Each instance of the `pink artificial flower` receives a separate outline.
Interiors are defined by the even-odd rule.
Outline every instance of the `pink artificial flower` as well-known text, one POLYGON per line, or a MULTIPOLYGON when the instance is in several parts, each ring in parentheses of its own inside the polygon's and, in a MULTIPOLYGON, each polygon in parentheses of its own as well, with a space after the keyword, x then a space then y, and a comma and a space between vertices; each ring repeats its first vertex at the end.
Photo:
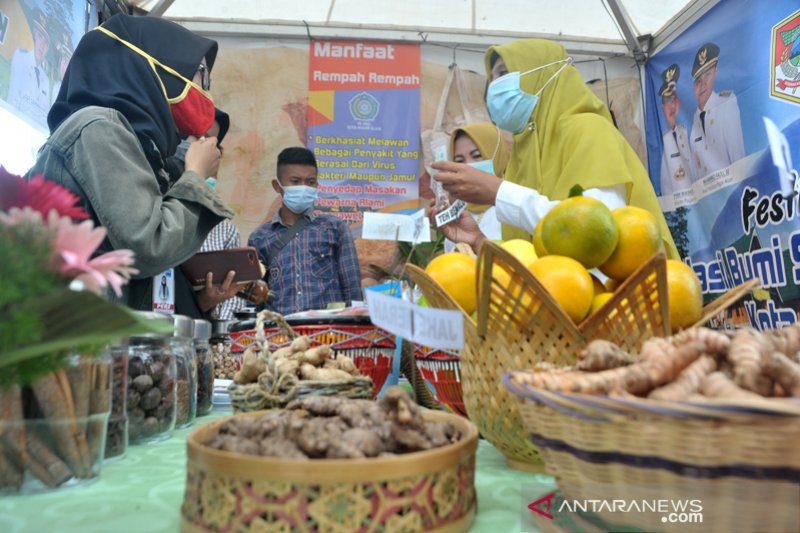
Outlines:
POLYGON ((92 220, 88 220, 77 224, 67 217, 59 217, 56 212, 51 211, 48 220, 48 226, 55 231, 53 246, 56 256, 60 261, 59 272, 62 276, 83 282, 88 289, 98 294, 102 294, 102 289, 110 285, 117 295, 121 296, 121 286, 129 280, 131 275, 139 272, 133 267, 134 261, 133 251, 127 250, 116 250, 91 259, 92 255, 106 236, 106 230, 101 227, 94 228, 92 220))
POLYGON ((47 217, 51 210, 55 210, 59 215, 76 219, 85 219, 89 218, 84 209, 75 205, 80 198, 64 187, 53 182, 45 181, 43 176, 39 175, 35 176, 29 181, 8 172, 0 165, 0 211, 8 211, 12 208, 16 207, 20 208, 29 207, 47 217))

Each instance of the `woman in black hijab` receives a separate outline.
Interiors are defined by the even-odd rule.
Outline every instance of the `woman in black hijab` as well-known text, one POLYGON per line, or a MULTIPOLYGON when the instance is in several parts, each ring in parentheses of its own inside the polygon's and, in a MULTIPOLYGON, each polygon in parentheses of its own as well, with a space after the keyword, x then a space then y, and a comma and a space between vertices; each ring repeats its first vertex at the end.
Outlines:
MULTIPOLYGON (((140 310, 153 310, 153 278, 183 262, 199 249, 211 228, 233 214, 204 182, 206 176, 216 174, 220 154, 213 140, 194 142, 186 155, 186 170, 167 191, 168 180, 163 170, 165 159, 174 153, 181 135, 203 135, 214 121, 214 103, 207 91, 217 51, 217 43, 196 35, 181 26, 159 18, 117 15, 80 39, 48 117, 51 133, 29 175, 43 174, 46 179, 60 183, 80 197, 82 205, 98 225, 103 225, 109 234, 98 252, 127 248, 134 251, 139 272, 123 296, 123 303, 140 310)), ((175 274, 176 312, 196 317, 202 315, 194 300, 191 288, 176 267, 175 274)))

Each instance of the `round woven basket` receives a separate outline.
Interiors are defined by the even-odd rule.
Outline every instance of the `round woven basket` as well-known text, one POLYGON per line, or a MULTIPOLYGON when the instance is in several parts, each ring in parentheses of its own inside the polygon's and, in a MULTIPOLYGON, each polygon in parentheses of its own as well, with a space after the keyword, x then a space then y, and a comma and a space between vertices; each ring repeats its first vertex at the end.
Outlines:
MULTIPOLYGON (((250 456, 208 448, 203 443, 216 434, 229 417, 203 425, 189 436, 186 489, 182 510, 182 531, 321 531, 339 533, 362 531, 416 531, 457 533, 468 531, 476 511, 476 493, 474 483, 475 463, 478 435, 477 429, 463 417, 441 412, 427 411, 422 414, 426 420, 451 423, 463 435, 458 442, 437 449, 383 458, 340 460, 321 459, 304 461, 250 456)), ((245 413, 234 417, 260 417, 265 413, 245 413)))
POLYGON ((692 524, 671 522, 643 513, 590 513, 580 517, 606 530, 713 531, 740 532, 800 530, 800 454, 796 445, 800 440, 800 401, 783 399, 692 402, 668 402, 645 399, 615 399, 599 396, 550 392, 526 385, 525 372, 513 372, 504 377, 505 384, 520 402, 519 408, 529 438, 537 444, 546 462, 548 472, 555 476, 562 495, 577 500, 699 500, 701 507, 702 529, 692 529, 692 524))

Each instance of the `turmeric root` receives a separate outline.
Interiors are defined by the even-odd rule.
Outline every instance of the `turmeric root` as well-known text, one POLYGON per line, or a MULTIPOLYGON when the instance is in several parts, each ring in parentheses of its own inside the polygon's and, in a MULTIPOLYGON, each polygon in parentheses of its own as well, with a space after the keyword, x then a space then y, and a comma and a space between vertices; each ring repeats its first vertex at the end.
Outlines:
POLYGON ((580 360, 576 366, 578 370, 592 371, 592 372, 616 368, 632 364, 634 360, 632 356, 613 343, 605 340, 593 340, 579 355, 580 360))
POLYGON ((239 384, 246 384, 256 382, 260 374, 266 371, 266 364, 264 360, 259 357, 255 348, 251 346, 245 351, 241 368, 234 376, 234 383, 239 384))
POLYGON ((764 363, 763 370, 766 375, 775 380, 786 393, 790 396, 800 396, 800 365, 787 357, 784 353, 778 352, 772 352, 766 359, 764 363))
POLYGON ((796 324, 785 328, 771 330, 766 334, 771 344, 770 350, 785 354, 790 360, 794 360, 800 348, 800 324, 796 324))
POLYGON ((767 397, 773 389, 772 380, 762 374, 762 354, 766 354, 770 347, 770 342, 764 334, 752 329, 741 329, 735 335, 728 353, 728 358, 734 367, 734 381, 737 386, 767 397))
POLYGON ((741 388, 733 381, 726 376, 721 372, 712 372, 706 376, 701 384, 700 391, 704 396, 711 398, 742 399, 761 399, 761 396, 741 388))
POLYGON ((682 400, 694 393, 696 393, 705 376, 716 370, 717 366, 716 359, 710 355, 704 354, 682 372, 680 374, 677 379, 659 388, 655 389, 649 393, 648 398, 657 400, 674 401, 682 400))

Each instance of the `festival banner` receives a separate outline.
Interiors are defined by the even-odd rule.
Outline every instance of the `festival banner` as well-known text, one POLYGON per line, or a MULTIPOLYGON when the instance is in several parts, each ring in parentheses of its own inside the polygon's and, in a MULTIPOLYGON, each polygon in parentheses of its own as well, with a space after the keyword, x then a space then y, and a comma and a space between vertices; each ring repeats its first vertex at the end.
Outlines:
POLYGON ((333 41, 312 40, 310 47, 308 120, 307 146, 315 153, 318 163, 319 197, 315 210, 345 219, 358 237, 364 211, 410 213, 418 204, 419 162, 420 50, 418 45, 381 42, 333 41))
POLYGON ((775 0, 771 2, 750 2, 746 0, 722 0, 650 60, 646 67, 647 144, 650 176, 682 257, 700 277, 706 302, 752 278, 759 278, 762 286, 750 297, 718 318, 716 325, 725 328, 752 326, 762 330, 796 323, 800 303, 800 202, 795 183, 800 156, 800 13, 796 0, 775 0))
POLYGON ((11 0, 0 5, 0 101, 2 106, 42 132, 48 132, 46 119, 50 106, 58 93, 61 82, 74 49, 87 28, 92 11, 87 11, 87 0, 63 0, 56 2, 41 0, 11 0))

